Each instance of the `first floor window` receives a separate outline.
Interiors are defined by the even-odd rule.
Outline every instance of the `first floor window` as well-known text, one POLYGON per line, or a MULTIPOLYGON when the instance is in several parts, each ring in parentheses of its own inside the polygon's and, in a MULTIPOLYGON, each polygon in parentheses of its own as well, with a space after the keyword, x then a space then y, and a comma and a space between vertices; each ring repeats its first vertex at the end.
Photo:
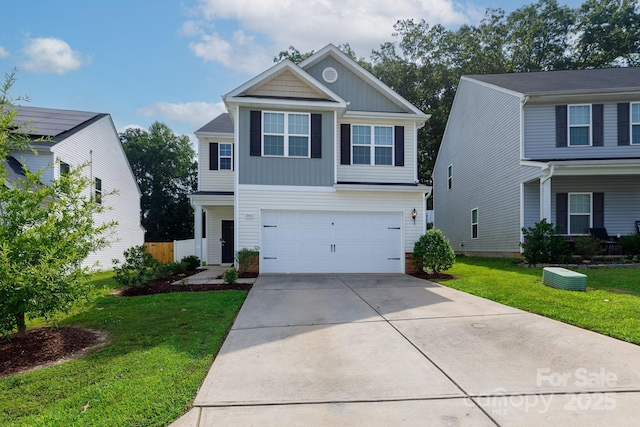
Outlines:
POLYGON ((66 163, 61 161, 60 164, 60 176, 62 176, 66 175, 70 173, 70 165, 66 163))
POLYGON ((589 234, 589 229, 591 226, 592 200, 592 193, 569 193, 569 235, 585 235, 589 234))
POLYGON ((447 189, 450 190, 452 189, 452 165, 449 165, 447 169, 447 189))
POLYGON ((568 110, 569 118, 568 122, 569 124, 569 146, 587 146, 591 145, 590 135, 591 123, 591 105, 571 105, 568 110))
POLYGON ((232 144, 226 143, 219 143, 219 170, 232 170, 232 144))
POLYGON ((471 223, 472 239, 477 239, 478 237, 478 209, 476 208, 471 210, 471 223))
POLYGON ((102 182, 100 178, 95 178, 94 186, 95 196, 95 200, 97 204, 102 204, 102 182))
POLYGON ((352 125, 352 164, 377 165, 393 165, 393 160, 394 136, 393 126, 352 125))
POLYGON ((631 103, 631 144, 640 144, 640 103, 631 103))
POLYGON ((305 113, 289 113, 263 112, 263 155, 268 156, 301 157, 309 157, 310 147, 310 115, 305 113))

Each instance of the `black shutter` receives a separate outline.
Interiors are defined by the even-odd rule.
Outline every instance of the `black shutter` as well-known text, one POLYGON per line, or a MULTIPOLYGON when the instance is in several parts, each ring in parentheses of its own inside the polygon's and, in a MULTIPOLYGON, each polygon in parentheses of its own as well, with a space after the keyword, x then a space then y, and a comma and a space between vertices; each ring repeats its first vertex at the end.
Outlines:
POLYGON ((622 146, 626 145, 630 145, 630 128, 629 121, 630 111, 629 113, 630 103, 617 103, 618 117, 618 145, 622 146))
POLYGON ((556 193, 556 224, 559 228, 558 233, 561 234, 568 234, 568 193, 556 193))
POLYGON ((250 111, 250 156, 261 156, 261 111, 250 111))
POLYGON ((592 104, 592 120, 593 126, 592 128, 593 146, 603 146, 603 104, 592 104))
POLYGON ((567 147, 567 132, 568 134, 567 125, 567 105, 556 105, 556 147, 567 147))
POLYGON ((395 140, 395 166, 404 166, 404 126, 394 126, 395 140))
POLYGON ((593 193, 593 228, 605 228, 604 221, 604 193, 593 193))
POLYGON ((218 143, 210 143, 209 146, 209 170, 217 170, 219 169, 218 162, 218 153, 219 155, 218 147, 218 143))
POLYGON ((350 152, 351 148, 350 133, 350 124, 341 124, 341 147, 340 152, 341 158, 340 165, 351 165, 351 159, 350 152))
POLYGON ((311 114, 311 158, 322 158, 322 114, 311 114))

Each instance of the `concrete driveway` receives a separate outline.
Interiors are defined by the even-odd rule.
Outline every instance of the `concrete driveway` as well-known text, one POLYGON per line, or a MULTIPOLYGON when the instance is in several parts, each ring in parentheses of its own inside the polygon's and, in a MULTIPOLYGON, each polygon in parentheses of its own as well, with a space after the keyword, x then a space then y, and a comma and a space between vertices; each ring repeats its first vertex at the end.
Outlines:
POLYGON ((640 426, 640 347, 512 308, 410 276, 402 275, 339 274, 335 275, 259 275, 202 386, 190 412, 173 424, 177 427, 240 426, 347 426, 351 425, 382 426, 600 426, 609 425, 640 426))

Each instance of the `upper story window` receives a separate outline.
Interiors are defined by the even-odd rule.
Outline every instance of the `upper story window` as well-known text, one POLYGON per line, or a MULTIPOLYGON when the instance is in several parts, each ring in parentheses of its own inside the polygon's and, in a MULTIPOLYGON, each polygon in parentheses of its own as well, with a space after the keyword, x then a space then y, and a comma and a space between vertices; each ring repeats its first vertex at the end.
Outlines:
POLYGON ((389 126, 352 125, 352 164, 381 165, 393 165, 394 140, 394 128, 389 126))
POLYGON ((102 182, 100 178, 95 178, 94 182, 94 186, 95 202, 98 204, 102 204, 102 182))
POLYGON ((70 165, 67 163, 61 161, 60 164, 60 176, 62 176, 66 175, 70 173, 70 165))
POLYGON ((228 143, 221 143, 217 146, 219 147, 219 170, 232 170, 232 144, 228 143))
POLYGON ((568 113, 569 113, 568 121, 569 127, 569 146, 587 146, 591 145, 590 135, 591 133, 591 105, 570 105, 568 113))
POLYGON ((267 156, 302 157, 310 157, 310 115, 306 113, 293 113, 263 112, 263 140, 262 155, 267 156))
POLYGON ((631 103, 631 144, 640 144, 640 103, 631 103))
POLYGON ((449 165, 447 168, 447 189, 450 190, 452 189, 452 165, 449 165))

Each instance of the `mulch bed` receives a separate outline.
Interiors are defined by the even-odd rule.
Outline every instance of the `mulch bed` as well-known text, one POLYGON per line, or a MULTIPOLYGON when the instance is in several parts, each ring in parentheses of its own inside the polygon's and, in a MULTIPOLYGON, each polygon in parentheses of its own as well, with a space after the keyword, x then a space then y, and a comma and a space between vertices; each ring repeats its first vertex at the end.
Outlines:
POLYGON ((14 335, 11 339, 5 338, 0 338, 0 377, 10 374, 27 370, 84 355, 86 349, 99 341, 105 341, 106 334, 86 329, 74 327, 61 327, 57 329, 46 327, 28 330, 26 338, 18 338, 14 335))
POLYGON ((441 273, 433 274, 435 273, 418 272, 414 272, 416 273, 408 273, 408 274, 418 278, 431 281, 440 280, 448 280, 455 279, 455 277, 449 274, 441 273))
MULTIPOLYGON (((192 270, 180 275, 174 275, 164 279, 155 279, 150 282, 148 287, 127 288, 121 289, 115 294, 119 296, 128 297, 177 292, 197 292, 221 290, 239 290, 250 291, 252 284, 197 284, 173 285, 172 283, 183 279, 201 271, 199 270, 192 270)), ((259 275, 256 273, 243 273, 239 278, 253 278, 259 275)))

